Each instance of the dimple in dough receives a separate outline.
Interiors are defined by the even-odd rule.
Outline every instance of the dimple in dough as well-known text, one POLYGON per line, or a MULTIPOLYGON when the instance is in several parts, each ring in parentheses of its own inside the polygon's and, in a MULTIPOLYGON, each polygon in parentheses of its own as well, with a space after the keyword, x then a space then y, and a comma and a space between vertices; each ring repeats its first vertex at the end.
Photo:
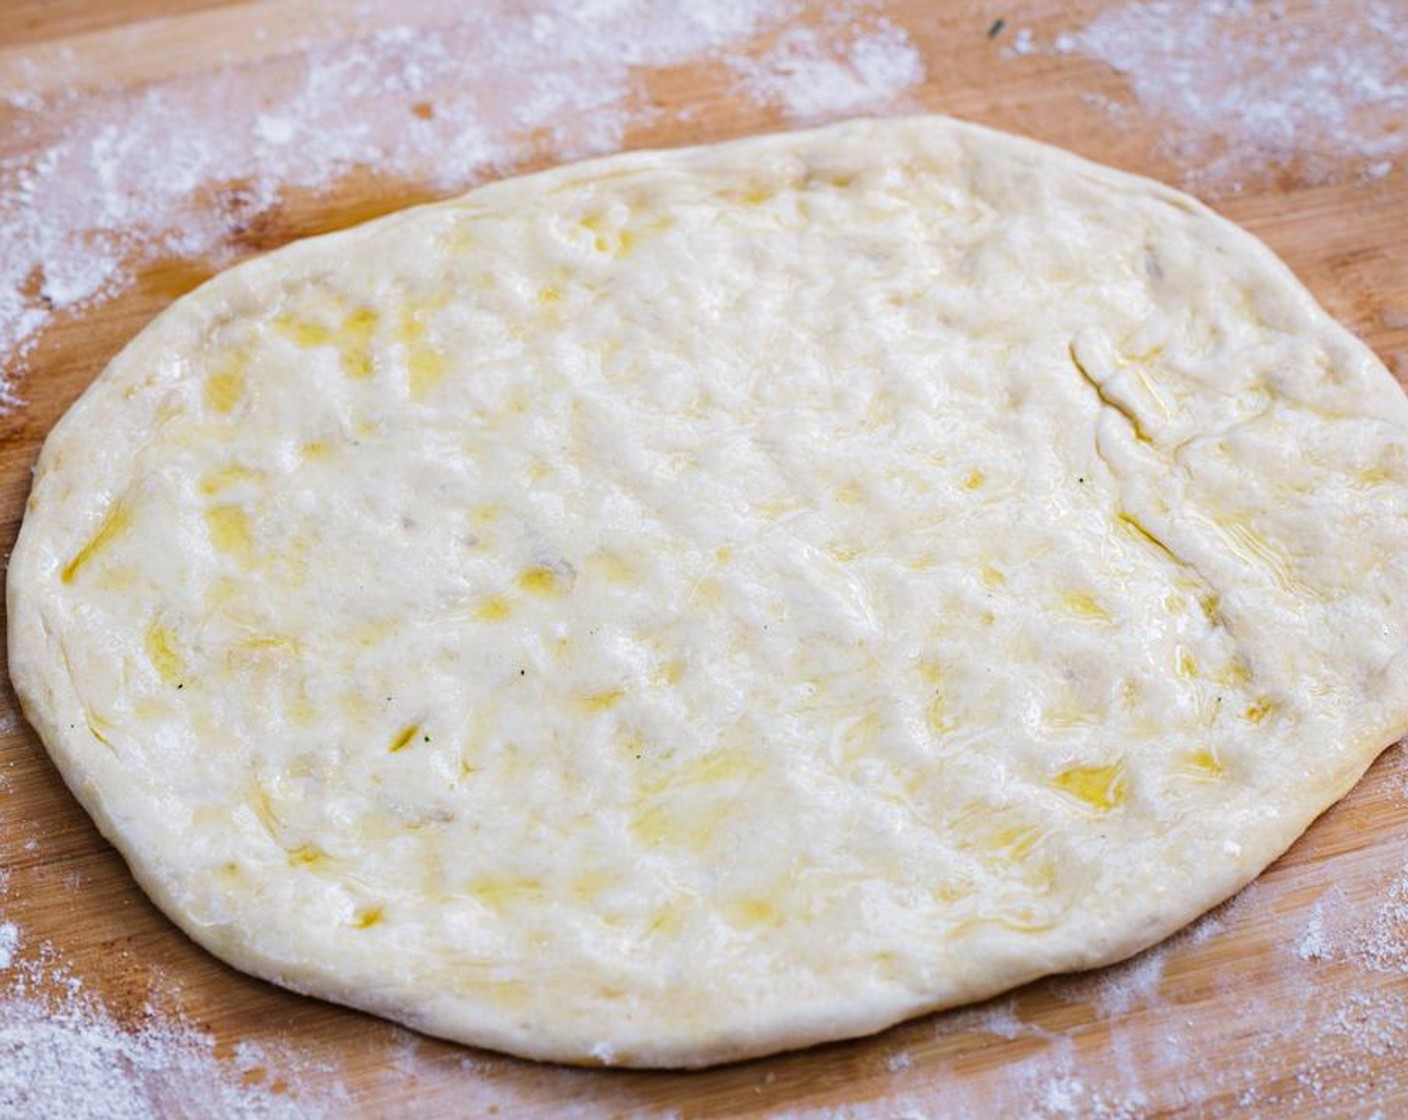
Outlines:
POLYGON ((1167 935, 1254 877, 1408 727, 1408 402, 1382 364, 1324 313, 1266 247, 1184 195, 1025 140, 934 117, 857 123, 712 147, 624 155, 500 183, 242 264, 177 302, 121 353, 47 439, 8 579, 11 669, 26 711, 74 791, 156 902, 199 943, 247 972, 466 1042, 559 1061, 690 1067, 859 1034, 1051 973, 1113 962, 1167 935))

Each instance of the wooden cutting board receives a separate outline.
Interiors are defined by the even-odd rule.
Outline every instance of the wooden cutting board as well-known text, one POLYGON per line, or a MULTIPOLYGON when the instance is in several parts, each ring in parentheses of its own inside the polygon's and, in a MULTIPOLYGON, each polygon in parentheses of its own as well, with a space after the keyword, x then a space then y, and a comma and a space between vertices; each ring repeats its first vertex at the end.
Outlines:
MULTIPOLYGON (((0 690, 0 917, 21 935, 0 1015, 15 1016, 16 983, 60 1007, 65 979, 76 980, 114 1022, 137 1030, 151 1004, 212 1040, 208 1072, 256 1100, 281 1102, 292 1114, 390 1116, 1036 1116, 1408 1115, 1408 1075, 1399 1073, 1408 1033, 1408 758, 1396 747, 1251 888, 1186 933, 1126 964, 1084 977, 1049 979, 977 1008, 920 1019, 870 1039, 694 1074, 603 1072, 546 1067, 452 1046, 243 977, 201 952, 151 906, 64 787, 6 685, 0 690)), ((592 143, 602 148, 705 142, 866 109, 942 111, 1037 137, 1179 185, 1200 182, 1218 208, 1269 241, 1331 310, 1408 378, 1408 174, 1369 145, 1284 143, 1263 162, 1235 148, 1245 138, 1205 110, 1179 116, 1148 82, 1150 32, 1130 3, 894 3, 763 7, 755 27, 697 51, 656 49, 629 72, 629 106, 613 105, 620 131, 592 143), (1126 18, 1083 49, 1059 38, 1104 17, 1126 18), (1146 38, 1128 45, 1134 68, 1110 65, 1119 27, 1146 38)), ((195 88, 218 62, 235 97, 277 110, 300 51, 334 61, 340 51, 441 33, 456 11, 428 1, 349 10, 329 3, 7 0, 0 8, 0 157, 10 169, 29 166, 81 115, 123 98, 195 88)), ((152 259, 149 231, 123 230, 125 290, 54 313, 41 273, 28 276, 19 295, 46 317, 37 345, 25 356, 0 354, 23 402, 0 419, 0 542, 9 554, 42 438, 112 354, 160 309, 222 263, 448 192, 442 176, 393 168, 355 150, 318 182, 291 181, 192 251, 152 259)), ((500 164, 524 170, 556 161, 572 145, 522 107, 558 79, 590 85, 599 75, 551 70, 554 45, 545 41, 542 72, 496 77, 491 56, 475 57, 405 109, 426 122, 477 82, 512 86, 497 102, 500 164)), ((1361 5, 1310 0, 1257 8, 1267 34, 1339 45, 1361 5)), ((187 217, 258 195, 245 182, 194 182, 187 217)), ((580 90, 563 98, 562 125, 584 133, 596 111, 580 90)), ((200 1115, 204 1109, 153 1089, 170 1115, 200 1115)), ((522 5, 496 4, 485 18, 520 21, 532 18, 522 5)), ((125 1076, 160 1081, 160 1071, 128 1069, 125 1076)), ((0 197, 16 183, 0 162, 0 197)))

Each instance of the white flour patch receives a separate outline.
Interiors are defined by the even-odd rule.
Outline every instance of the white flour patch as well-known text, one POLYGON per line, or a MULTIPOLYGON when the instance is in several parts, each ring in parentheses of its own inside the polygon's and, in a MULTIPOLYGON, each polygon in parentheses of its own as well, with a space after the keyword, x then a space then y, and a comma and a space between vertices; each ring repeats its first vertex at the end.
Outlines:
MULTIPOLYGON (((232 1064, 216 1059, 212 1040, 178 1017, 147 1007, 136 1025, 121 1025, 99 999, 89 993, 52 944, 45 942, 19 956, 26 939, 15 921, 0 922, 0 970, 7 972, 0 993, 0 1115, 71 1120, 147 1120, 158 1115, 216 1120, 301 1120, 345 1114, 348 1097, 330 1069, 307 1062, 296 1054, 249 1044, 239 1046, 232 1064), (305 1088, 316 1080, 316 1096, 305 1088)), ((0 898, 8 893, 10 872, 0 872, 0 898)))
MULTIPOLYGON (((330 1069, 310 1063, 295 1053, 243 1043, 230 1064, 216 1059, 212 1040, 177 1016, 147 1007, 137 1025, 121 1025, 99 999, 89 993, 52 944, 45 942, 19 956, 26 939, 16 921, 0 921, 0 969, 6 972, 0 994, 0 1116, 94 1120, 148 1120, 153 1116, 198 1117, 214 1120, 300 1120, 345 1114, 348 1097, 330 1069), (306 1088, 316 1081, 316 1095, 306 1088)), ((8 892, 9 870, 0 873, 0 897, 8 892)))
POLYGON ((1010 1064, 1005 1071, 1001 1092, 995 1095, 993 1115, 1019 1116, 1029 1120, 1064 1120, 1069 1117, 1084 1120, 1136 1120, 1148 1114, 1149 1097, 1140 1089, 1117 1089, 1094 1083, 1082 1075, 1082 1067, 1074 1045, 1068 1038, 1063 1038, 1032 1056, 1010 1064))
POLYGON ((1175 936, 1181 941, 1191 946, 1200 946, 1225 931, 1226 927, 1217 910, 1208 914, 1175 936))
POLYGON ((1297 955, 1304 961, 1322 961, 1330 958, 1332 950, 1324 929, 1324 919, 1320 903, 1318 901, 1296 948, 1297 955))
POLYGON ((1133 1010, 1154 1005, 1158 1000, 1159 987, 1163 976, 1166 950, 1160 946, 1143 953, 1131 961, 1099 973, 1093 1004, 1098 1015, 1107 1018, 1123 1015, 1133 1010))
POLYGON ((1032 53, 1036 50, 1033 35, 1030 29, 1019 29, 1014 35, 1012 43, 1002 52, 1009 57, 1023 57, 1032 53))
MULTIPOLYGON (((329 1068, 312 1064, 295 1053, 244 1043, 230 1064, 216 1059, 212 1040, 177 1016, 147 1007, 137 1025, 121 1025, 97 997, 85 991, 85 985, 50 942, 29 948, 17 922, 0 920, 0 970, 5 973, 0 991, 0 1116, 31 1117, 41 1120, 147 1120, 158 1115, 216 1120, 301 1120, 346 1114, 347 1095, 329 1068), (316 1082, 316 1095, 306 1087, 316 1082)), ((0 868, 0 899, 8 894, 11 872, 0 868)))
POLYGON ((1023 1020, 1017 1013, 1015 998, 1001 1000, 948 1012, 936 1017, 936 1037, 941 1038, 954 1034, 971 1033, 988 1034, 1002 1039, 1011 1040, 1039 1032, 1023 1020))
POLYGON ((1009 1000, 979 1015, 978 1020, 978 1029, 1005 1039, 1013 1039, 1019 1037, 1028 1030, 1016 1012, 1015 1000, 1009 1000))
POLYGON ((506 173, 532 155, 526 137, 561 161, 618 149, 630 129, 656 114, 645 95, 644 71, 726 57, 745 94, 794 116, 817 116, 877 108, 923 78, 922 62, 902 29, 874 17, 860 1, 835 6, 815 31, 788 26, 796 6, 788 0, 699 4, 553 0, 529 14, 506 2, 450 9, 425 26, 386 27, 352 42, 290 49, 257 70, 230 64, 155 82, 139 90, 66 90, 41 96, 20 83, 0 91, 12 111, 14 136, 35 138, 33 149, 0 164, 0 384, 0 415, 19 404, 15 382, 54 315, 90 307, 128 287, 143 267, 162 259, 204 260, 219 266, 264 243, 251 235, 288 190, 326 190, 358 168, 438 194, 456 193, 491 175, 506 173), (768 41, 759 58, 748 53, 768 41))
POLYGON ((1350 1107, 1360 1115, 1367 1104, 1396 1095, 1403 1081, 1395 1071, 1403 1048, 1408 1042, 1408 1001, 1394 992, 1353 992, 1325 1010, 1318 1018, 1309 1041, 1307 1064, 1296 1073, 1297 1089, 1282 1099, 1292 1110, 1312 1109, 1318 1112, 1329 1106, 1350 1107))
MULTIPOLYGON (((1256 882, 1170 939, 1118 966, 1046 981, 1047 991, 1065 1004, 1089 1004, 1107 1037, 1093 1053, 1076 1044, 1080 1034, 1043 1026, 1044 1018, 1023 1018, 1018 996, 937 1016, 935 1038, 940 1043, 965 1034, 987 1034, 1032 1048, 1013 1050, 997 1078, 950 1078, 944 1068, 931 1072, 921 1068, 874 1116, 900 1115, 900 1104, 929 1120, 1003 1114, 1035 1120, 1093 1117, 1099 1120, 1135 1120, 1156 1111, 1197 1111, 1216 1098, 1241 1096, 1246 1109, 1275 1108, 1285 1100, 1265 1085, 1265 1070, 1285 1070, 1284 1054, 1297 1040, 1317 1036, 1326 1046, 1311 1074, 1319 1080, 1297 1085, 1295 1093, 1304 1108, 1326 1099, 1347 1100, 1344 1080, 1357 1058, 1340 1053, 1352 1033, 1367 1046, 1389 1045, 1408 1025, 1396 1028, 1382 999, 1365 1001, 1358 995, 1328 1000, 1309 969, 1286 971, 1273 997, 1252 996, 1239 1001, 1236 1015, 1248 1025, 1233 1056, 1209 1051, 1203 1022, 1179 1001, 1180 975, 1170 966, 1180 955, 1204 946, 1227 930, 1260 925, 1280 894, 1277 886, 1256 882)), ((1216 967, 1218 985, 1235 985, 1239 967, 1234 959, 1216 967)), ((1358 1105, 1379 1099, 1380 1088, 1369 1085, 1353 1099, 1358 1105)), ((1335 907, 1328 893, 1323 899, 1327 914, 1335 907)), ((1295 941, 1284 947, 1289 957, 1296 953, 1295 941)))
POLYGON ((241 1075, 263 1067, 227 1070, 213 1056, 210 1040, 187 1026, 156 1017, 132 1030, 124 1029, 98 1004, 74 995, 56 1007, 44 1001, 11 998, 0 1005, 0 1115, 63 1118, 69 1120, 145 1120, 157 1116, 292 1120, 338 1114, 338 1094, 322 1093, 315 1106, 280 1081, 267 1086, 245 1084, 241 1075))
MULTIPOLYGON (((1145 1114, 1148 1099, 1135 1074, 1130 1085, 1111 1085, 1088 1077, 1072 1037, 1020 1018, 1015 997, 990 1005, 958 1010, 938 1016, 936 1038, 968 1033, 990 1034, 1005 1040, 1029 1040, 1040 1045, 1033 1053, 1005 1062, 999 1080, 985 1082, 980 1091, 972 1085, 938 1076, 908 1095, 885 1103, 886 1110, 863 1115, 891 1116, 901 1103, 913 1109, 913 1114, 931 1120, 988 1115, 1023 1117, 1029 1120, 1058 1120, 1065 1117, 1092 1117, 1101 1120, 1132 1120, 1145 1114)), ((1104 983, 1102 972, 1062 982, 1070 985, 1104 983)))
POLYGON ((1348 8, 1337 0, 1313 0, 1296 4, 1292 19, 1283 0, 1150 0, 1109 8, 1083 28, 1061 33, 1045 44, 1018 35, 1008 55, 1042 52, 1098 59, 1120 73, 1143 111, 1160 119, 1167 128, 1164 144, 1185 168, 1185 183, 1208 192, 1241 190, 1245 184, 1287 168, 1307 182, 1330 182, 1349 174, 1373 180, 1389 174, 1408 153, 1408 66, 1408 7, 1397 0, 1365 0, 1348 8))
POLYGON ((8 969, 13 961, 14 955, 20 944, 20 937, 18 927, 12 922, 6 922, 0 925, 0 970, 8 969))
POLYGON ((855 38, 834 45, 831 38, 806 27, 785 32, 771 50, 760 58, 738 57, 729 60, 743 91, 759 103, 780 106, 791 121, 804 122, 886 106, 925 79, 922 57, 901 29, 883 19, 870 30, 846 32, 855 38))
POLYGON ((1341 887, 1333 887, 1315 903, 1296 947, 1297 955, 1306 961, 1350 963, 1365 972, 1392 975, 1408 975, 1408 865, 1404 865, 1387 883, 1376 898, 1367 905, 1353 905, 1341 887))

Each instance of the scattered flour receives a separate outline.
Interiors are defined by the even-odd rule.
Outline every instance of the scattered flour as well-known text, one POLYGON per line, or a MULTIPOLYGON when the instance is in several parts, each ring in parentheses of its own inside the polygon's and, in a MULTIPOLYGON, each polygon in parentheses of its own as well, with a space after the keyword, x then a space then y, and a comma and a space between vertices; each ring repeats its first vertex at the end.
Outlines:
POLYGON ((9 969, 14 959, 14 955, 20 944, 20 937, 18 927, 12 922, 6 922, 0 925, 0 971, 9 969))
POLYGON ((1022 57, 1034 53, 1036 49, 1034 42, 1033 34, 1030 29, 1024 29, 1017 30, 1010 46, 1005 49, 1004 54, 1009 57, 1022 57))
MULTIPOLYGON (((1303 932, 1269 948, 1282 964, 1274 988, 1260 987, 1237 999, 1231 1020, 1215 1033, 1219 1046, 1209 1047, 1206 1020, 1180 1004, 1180 985, 1188 981, 1171 966, 1182 953, 1204 946, 1229 928, 1263 926, 1270 914, 1283 914, 1284 891, 1301 889, 1302 882, 1256 882, 1176 936, 1118 966, 1044 982, 1060 1003, 1091 1006, 1096 1024, 1067 1031, 1043 1025, 1051 1020, 1023 1017, 1020 995, 939 1015, 931 1044, 946 1052, 946 1043, 976 1033, 1015 1043, 996 1078, 951 1077, 943 1059, 930 1054, 894 1076, 896 1088, 884 1105, 858 1117, 922 1116, 927 1120, 958 1120, 981 1115, 1007 1115, 1034 1120, 1134 1120, 1154 1114, 1203 1114, 1219 1101, 1237 1100, 1247 1115, 1278 1115, 1291 1110, 1313 1114, 1334 1107, 1347 1114, 1365 1115, 1406 1088, 1392 1059, 1408 1046, 1408 998, 1368 977, 1408 974, 1408 872, 1407 865, 1370 900, 1352 901, 1343 887, 1330 887, 1310 909, 1303 932), (1323 984, 1310 965, 1332 961, 1358 969, 1362 980, 1348 989, 1323 984), (1092 1030, 1104 1035, 1096 1047, 1081 1038, 1092 1030)), ((1381 764, 1377 780, 1400 795, 1404 751, 1398 747, 1381 764)), ((1234 956, 1216 966, 1213 983, 1219 991, 1233 990, 1240 966, 1234 956)))
MULTIPOLYGON (((158 1116, 180 1120, 296 1120, 345 1113, 347 1096, 329 1069, 313 1066, 292 1053, 277 1053, 248 1043, 237 1049, 234 1063, 224 1064, 215 1057, 212 1040, 179 1017, 148 1007, 136 1026, 120 1025, 101 1001, 89 993, 52 944, 44 943, 20 956, 25 939, 14 920, 0 923, 0 970, 6 973, 0 992, 0 1116, 45 1120, 143 1120, 158 1116), (316 1074, 317 1094, 304 1090, 316 1074)), ((0 911, 8 888, 8 872, 0 889, 0 911)))
POLYGON ((321 1090, 317 1102, 306 1101, 282 1079, 263 1087, 242 1076, 263 1066, 226 1069, 213 1056, 210 1040, 187 1026, 156 1015, 131 1031, 118 1025, 101 1005, 74 995, 57 1006, 45 1001, 12 998, 0 1005, 0 1114, 39 1120, 147 1120, 155 1116, 218 1120, 292 1120, 338 1113, 337 1094, 321 1090))
MULTIPOLYGON (((1020 32, 1008 55, 1043 52, 1092 58, 1111 66, 1125 78, 1140 107, 1171 126, 1164 143, 1184 169, 1185 183, 1206 192, 1235 191, 1263 175, 1289 170, 1307 182, 1327 182, 1343 176, 1347 165, 1366 178, 1383 178, 1408 151, 1408 7, 1399 0, 1366 0, 1347 6, 1338 0, 1300 0, 1289 19, 1285 0, 1146 0, 1108 8, 1082 29, 1060 33, 1042 46, 1020 32)), ((1124 106, 1096 98, 1118 118, 1124 106)))
POLYGON ((297 47, 263 61, 257 75, 238 61, 171 77, 134 89, 33 91, 38 76, 20 64, 0 73, 0 105, 21 153, 0 162, 0 355, 0 414, 19 403, 14 382, 53 315, 85 308, 122 291, 142 267, 160 259, 202 260, 218 267, 263 244, 250 236, 288 190, 326 190, 355 170, 440 195, 457 192, 492 174, 508 172, 536 154, 563 160, 619 149, 630 129, 657 114, 644 91, 646 71, 711 59, 725 59, 743 94, 798 119, 881 108, 925 77, 921 58, 901 27, 874 18, 864 0, 836 4, 815 29, 792 24, 792 0, 722 0, 714 3, 551 0, 529 7, 501 2, 435 8, 417 24, 382 27, 350 42, 297 47))
POLYGON ((1160 983, 1163 977, 1167 949, 1160 945, 1121 965, 1100 972, 1094 1002, 1096 1013, 1105 1018, 1123 1015, 1137 1009, 1153 1005, 1158 1001, 1160 983))
POLYGON ((1408 975, 1408 865, 1405 865, 1391 882, 1373 914, 1359 933, 1356 943, 1355 959, 1364 967, 1378 973, 1408 975))
POLYGON ((1296 947, 1297 954, 1302 960, 1320 963, 1339 962, 1351 964, 1369 973, 1408 976, 1408 864, 1405 864, 1388 882, 1369 907, 1354 905, 1340 886, 1332 887, 1315 903, 1296 947))
POLYGON ((853 28, 839 33, 851 39, 837 51, 834 33, 825 37, 809 27, 794 28, 781 36, 773 48, 761 57, 735 56, 729 60, 743 91, 760 104, 780 105, 791 121, 805 122, 888 104, 925 78, 922 58, 901 29, 883 19, 863 34, 853 28))
POLYGON ((1326 936, 1320 903, 1317 902, 1302 936, 1298 942, 1296 950, 1301 959, 1307 961, 1319 961, 1328 959, 1331 954, 1331 948, 1326 936))
POLYGON ((952 1034, 970 1032, 990 1035, 1006 1040, 1010 1040, 1030 1035, 1035 1029, 1018 1015, 1015 998, 1008 998, 950 1012, 936 1018, 936 1037, 943 1038, 952 1034))
POLYGON ((994 1095, 987 1109, 971 1111, 946 1110, 930 1113, 933 1118, 973 1115, 995 1115, 1021 1117, 1025 1120, 1140 1120, 1149 1114, 1149 1100, 1143 1089, 1112 1086, 1095 1082, 1087 1076, 1075 1046, 1067 1036, 1056 1036, 1056 1040, 1030 1056, 1010 1062, 1004 1069, 1000 1092, 994 1095))
POLYGON ((1326 1114, 1333 1105, 1338 1113, 1347 1114, 1346 1105, 1362 1116, 1365 1105, 1386 1098, 1395 1099, 1404 1082, 1396 1072, 1403 1049, 1408 1043, 1408 1001, 1394 991, 1358 991, 1343 997, 1326 1009, 1314 1024, 1306 1064, 1296 1072, 1297 1087, 1284 1097, 1291 1110, 1326 1114))

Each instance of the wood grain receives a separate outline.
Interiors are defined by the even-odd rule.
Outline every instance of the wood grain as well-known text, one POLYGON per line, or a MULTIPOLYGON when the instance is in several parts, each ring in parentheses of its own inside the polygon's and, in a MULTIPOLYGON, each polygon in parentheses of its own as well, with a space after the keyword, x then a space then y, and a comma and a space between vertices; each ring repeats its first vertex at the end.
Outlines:
MULTIPOLYGON (((554 1117, 677 1114, 684 1116, 1061 1116, 1408 1115, 1408 1084, 1396 1071, 1408 1031, 1408 941, 1395 900, 1408 832, 1408 762, 1397 748, 1248 890, 1171 943, 1104 973, 1039 982, 983 1007, 920 1019, 871 1039, 691 1074, 605 1072, 544 1067, 441 1043, 357 1013, 293 995, 235 973, 191 944, 147 900, 62 784, 0 673, 0 867, 8 874, 0 915, 24 931, 23 961, 45 944, 121 1022, 139 1023, 150 1001, 210 1034, 222 1062, 248 1041, 299 1060, 243 1072, 244 1080, 333 1115, 554 1117), (1339 951, 1317 951, 1314 921, 1340 930, 1339 951)), ((106 4, 0 1, 0 87, 114 96, 222 61, 240 67, 252 99, 292 49, 326 48, 395 24, 430 35, 451 9, 426 0, 329 17, 344 6, 276 0, 174 4, 145 0, 106 4)), ((1007 6, 898 0, 875 9, 921 48, 929 78, 901 108, 938 110, 1034 136, 1178 184, 1187 172, 1164 140, 1167 123, 1140 109, 1124 76, 1081 55, 1003 56, 1010 34, 987 35, 998 15, 1043 37, 1089 22, 1107 4, 1033 1, 1007 6), (1098 99, 1131 107, 1116 129, 1098 99)), ((1401 379, 1408 378, 1408 179, 1401 167, 1375 180, 1351 159, 1328 182, 1301 175, 1292 159, 1213 201, 1276 248, 1330 310, 1371 344, 1401 379)), ((20 369, 24 405, 0 420, 0 548, 12 547, 38 448, 48 430, 108 359, 159 310, 214 271, 210 260, 151 263, 121 296, 53 322, 20 369)), ((628 148, 723 139, 783 125, 781 110, 741 96, 717 60, 702 59, 639 75, 646 105, 623 141, 628 148)), ((285 191, 276 207, 230 233, 226 256, 244 256, 436 196, 428 183, 397 181, 362 167, 322 191, 285 191)), ((22 132, 0 106, 0 156, 17 159, 38 150, 64 122, 40 118, 22 132)), ((1314 36, 1334 14, 1323 4, 1288 3, 1285 14, 1314 36)), ((515 163, 524 170, 552 160, 544 137, 525 133, 515 163)), ((202 206, 230 206, 239 183, 205 184, 202 206)), ((797 22, 822 27, 820 4, 797 13, 797 22)), ((777 28, 750 46, 766 51, 777 28)))

